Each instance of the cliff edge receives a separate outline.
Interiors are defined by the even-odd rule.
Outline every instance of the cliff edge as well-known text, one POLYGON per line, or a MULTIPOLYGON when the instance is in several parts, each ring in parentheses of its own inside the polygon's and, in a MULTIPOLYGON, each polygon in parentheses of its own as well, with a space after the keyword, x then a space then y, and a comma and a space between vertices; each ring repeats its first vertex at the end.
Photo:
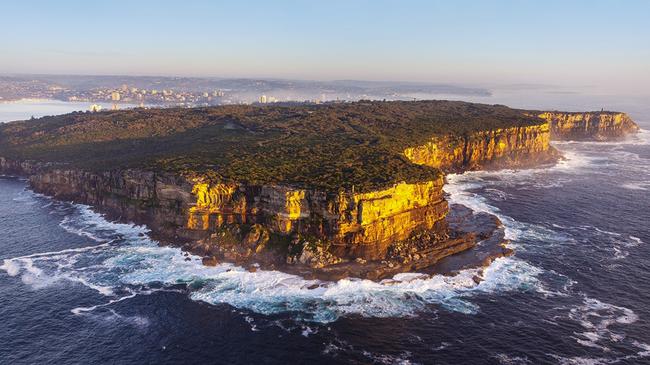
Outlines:
POLYGON ((550 126, 551 138, 555 140, 591 140, 602 141, 624 139, 627 135, 638 132, 639 128, 626 113, 601 111, 603 112, 546 112, 539 114, 540 118, 548 121, 550 126))
POLYGON ((430 267, 446 257, 475 247, 478 241, 493 241, 492 257, 510 253, 502 246, 503 237, 497 220, 480 233, 470 230, 471 222, 448 221, 449 207, 443 192, 443 172, 503 168, 520 168, 552 163, 560 156, 550 143, 556 129, 571 137, 574 129, 598 139, 619 136, 631 130, 629 118, 597 116, 568 117, 569 113, 536 113, 497 106, 457 102, 435 101, 427 102, 366 102, 319 106, 267 107, 238 106, 234 107, 81 113, 2 125, 0 131, 0 170, 5 173, 28 175, 33 190, 58 198, 92 205, 112 217, 148 225, 157 239, 182 245, 189 251, 204 256, 207 265, 223 260, 245 264, 256 263, 309 276, 332 277, 354 276, 378 279, 400 272, 430 267))

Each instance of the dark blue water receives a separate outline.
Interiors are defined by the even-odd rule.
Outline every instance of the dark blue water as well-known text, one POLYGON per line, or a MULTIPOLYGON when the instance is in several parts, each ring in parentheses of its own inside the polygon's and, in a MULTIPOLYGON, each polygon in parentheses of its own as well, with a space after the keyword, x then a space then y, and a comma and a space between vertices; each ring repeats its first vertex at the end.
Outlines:
MULTIPOLYGON (((0 362, 10 364, 31 363, 275 363, 572 364, 650 364, 650 134, 646 132, 622 143, 557 143, 568 159, 551 169, 475 173, 449 177, 450 201, 501 216, 516 252, 514 257, 496 260, 483 274, 485 280, 478 285, 471 279, 478 272, 469 269, 455 277, 399 275, 394 285, 355 280, 319 283, 276 272, 249 272, 233 266, 203 267, 197 257, 186 257, 178 249, 158 246, 146 236, 146 228, 108 222, 87 207, 52 200, 29 192, 23 180, 0 178, 0 362)), ((633 115, 648 130, 642 115, 633 115)))

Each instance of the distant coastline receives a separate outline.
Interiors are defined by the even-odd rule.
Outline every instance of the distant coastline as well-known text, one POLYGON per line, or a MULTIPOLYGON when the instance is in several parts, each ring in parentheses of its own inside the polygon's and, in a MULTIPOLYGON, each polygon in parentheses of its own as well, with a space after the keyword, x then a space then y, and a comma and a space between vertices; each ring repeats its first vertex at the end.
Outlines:
MULTIPOLYGON (((114 102, 102 101, 82 101, 78 100, 72 101, 55 99, 45 98, 22 98, 18 99, 0 99, 0 104, 28 104, 41 103, 64 104, 86 104, 91 105, 95 104, 102 105, 112 105, 114 102)), ((119 102, 115 104, 119 106, 137 107, 137 104, 127 103, 121 103, 119 102)))
POLYGON ((41 103, 53 101, 60 102, 64 102, 66 101, 54 100, 56 99, 38 98, 21 98, 19 99, 0 99, 0 104, 22 104, 37 103, 41 103))
MULTIPOLYGON (((103 110, 109 110, 113 107, 111 102, 70 101, 64 101, 55 99, 27 98, 12 100, 0 100, 0 123, 4 123, 13 121, 30 119, 32 116, 36 118, 46 116, 51 116, 65 114, 77 111, 86 111, 90 110, 92 105, 97 105, 101 106, 103 110)), ((137 105, 124 103, 125 104, 117 104, 119 109, 127 109, 137 107, 137 105)))

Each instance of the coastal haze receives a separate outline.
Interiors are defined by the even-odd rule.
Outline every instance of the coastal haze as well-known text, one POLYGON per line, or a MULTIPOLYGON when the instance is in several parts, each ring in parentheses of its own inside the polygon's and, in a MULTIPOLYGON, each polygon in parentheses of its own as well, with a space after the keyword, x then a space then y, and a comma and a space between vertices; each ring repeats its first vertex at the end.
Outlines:
MULTIPOLYGON (((552 2, 534 5, 508 1, 441 3, 335 2, 310 8, 300 4, 215 5, 196 1, 180 8, 133 5, 127 14, 106 5, 93 5, 95 26, 106 25, 118 16, 141 22, 129 29, 114 26, 110 36, 93 29, 72 43, 69 26, 54 27, 44 39, 31 39, 25 27, 10 18, 5 25, 24 31, 6 43, 10 54, 0 62, 0 311, 5 330, 0 331, 0 364, 121 363, 512 364, 641 364, 650 363, 650 94, 650 51, 642 40, 650 34, 642 15, 650 11, 645 2, 552 2), (618 18, 627 19, 616 27, 579 26, 574 19, 618 18), (434 225, 420 224, 420 209, 431 221, 430 209, 445 209, 434 225), (174 52, 156 42, 159 31, 178 46, 174 52), (93 38, 105 41, 91 52, 77 43, 93 38), (141 35, 115 44, 110 39, 136 31, 141 35), (445 173, 443 186, 428 181, 437 172, 445 173), (190 41, 171 30, 181 28, 195 33, 190 41), (426 258, 431 248, 443 247, 450 252, 426 258), (490 47, 476 44, 472 37, 480 34, 490 47), (389 237, 379 245, 367 238, 389 237), (481 104, 434 102, 430 100, 462 101, 481 104), (258 54, 243 45, 259 45, 258 54), (237 251, 226 244, 232 235, 237 251), (37 62, 48 54, 51 64, 37 62), (422 119, 421 109, 435 115, 422 119), (354 251, 359 243, 370 251, 354 251)), ((51 24, 48 14, 79 14, 75 2, 45 3, 33 20, 51 24)), ((16 17, 27 12, 25 5, 11 4, 6 9, 16 17)))

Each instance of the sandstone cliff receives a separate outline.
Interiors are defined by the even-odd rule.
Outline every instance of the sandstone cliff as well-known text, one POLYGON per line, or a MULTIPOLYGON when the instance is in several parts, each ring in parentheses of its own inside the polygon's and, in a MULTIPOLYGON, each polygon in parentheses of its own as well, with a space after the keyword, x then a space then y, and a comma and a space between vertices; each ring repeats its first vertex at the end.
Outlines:
POLYGON ((525 167, 554 162, 559 156, 558 152, 550 145, 550 126, 546 123, 534 126, 506 128, 477 132, 461 137, 453 136, 435 137, 424 145, 408 148, 404 152, 405 156, 414 163, 430 166, 447 171, 460 172, 470 170, 525 167))
MULTIPOLYGON (((156 235, 175 241, 188 241, 203 254, 236 261, 264 254, 268 246, 287 246, 283 253, 289 262, 294 261, 313 266, 322 266, 348 260, 382 260, 396 252, 401 257, 436 247, 440 248, 437 259, 473 246, 472 239, 467 238, 462 243, 451 238, 445 218, 448 212, 448 205, 443 195, 443 178, 412 183, 401 182, 382 189, 358 192, 353 188, 331 192, 280 185, 251 185, 239 183, 219 183, 202 176, 184 176, 133 169, 115 170, 98 173, 83 170, 8 161, 2 159, 2 170, 29 174, 31 187, 36 191, 62 199, 93 205, 121 219, 147 224, 156 235)), ((425 145, 406 149, 404 155, 413 162, 447 170, 461 171, 492 166, 521 166, 534 161, 550 161, 557 156, 549 143, 549 130, 546 123, 538 126, 498 129, 480 132, 462 138, 444 137, 433 139, 425 145)))
MULTIPOLYGON (((327 153, 330 144, 315 138, 304 140, 288 132, 282 138, 286 146, 266 151, 278 136, 269 131, 269 140, 260 139, 266 132, 242 127, 230 141, 253 140, 241 151, 248 159, 237 159, 236 145, 224 152, 238 171, 230 176, 264 176, 252 183, 244 179, 222 179, 216 166, 207 171, 187 169, 188 160, 160 160, 174 163, 175 169, 151 168, 144 164, 137 168, 122 168, 115 163, 105 170, 85 168, 73 162, 30 162, 19 159, 27 153, 59 148, 62 156, 75 155, 89 144, 52 146, 34 141, 43 134, 22 125, 11 126, 0 139, 14 159, 0 158, 0 173, 29 175, 33 190, 58 198, 91 205, 117 219, 148 225, 157 238, 180 244, 213 262, 220 260, 243 262, 286 262, 294 267, 325 268, 340 275, 358 275, 361 271, 349 271, 356 262, 368 268, 362 275, 373 278, 392 272, 430 266, 445 257, 473 247, 476 241, 472 233, 457 231, 447 218, 449 209, 443 193, 443 176, 437 171, 458 172, 480 169, 519 168, 554 162, 560 156, 550 143, 551 139, 595 139, 618 138, 639 128, 624 113, 573 113, 517 111, 494 106, 443 103, 439 104, 407 104, 412 107, 432 108, 451 120, 443 133, 427 119, 417 115, 402 116, 403 123, 395 125, 389 123, 397 114, 362 122, 340 122, 359 119, 358 115, 345 114, 340 118, 324 114, 335 128, 331 135, 346 142, 327 153), (261 158, 274 162, 277 179, 248 166, 261 158), (309 179, 283 174, 307 172, 337 184, 307 184, 309 179), (314 159, 315 151, 327 152, 325 160, 314 159), (347 152, 347 156, 336 162, 333 153, 347 152), (467 125, 463 118, 472 116, 476 119, 467 125), (291 153, 296 153, 300 163, 293 163, 291 153), (294 143, 302 143, 303 149, 292 149, 294 143), (411 134, 415 130, 423 131, 415 139, 411 134), (256 154, 261 147, 266 154, 256 154), (479 116, 484 123, 477 127, 479 116)), ((305 124, 303 134, 309 136, 308 122, 313 114, 305 113, 287 119, 305 124)), ((201 131, 221 138, 231 130, 217 126, 201 131)), ((385 104, 359 104, 358 108, 371 108, 374 114, 385 104)), ((112 143, 103 147, 106 153, 114 153, 115 149, 112 143)), ((137 142, 130 142, 125 147, 143 149, 137 142)), ((177 142, 183 152, 187 143, 177 142)), ((196 133, 186 137, 195 142, 196 133)), ((274 128, 293 129, 279 124, 274 128)), ((208 140, 205 149, 215 144, 208 140)))
POLYGON ((211 184, 200 181, 196 182, 192 190, 197 202, 188 205, 188 220, 183 229, 194 234, 213 232, 224 224, 261 224, 273 234, 288 236, 299 235, 325 241, 330 247, 330 251, 338 257, 351 258, 378 259, 384 257, 390 243, 405 239, 416 229, 431 229, 445 218, 448 206, 442 195, 443 180, 441 176, 438 180, 412 184, 400 183, 386 189, 362 193, 351 191, 342 191, 335 193, 279 186, 258 186, 211 184))
POLYGON ((599 141, 620 139, 631 133, 637 132, 639 128, 627 114, 618 112, 587 112, 583 113, 577 112, 545 112, 538 115, 543 119, 550 123, 551 138, 555 140, 597 140, 599 141))
MULTIPOLYGON (((376 259, 383 258, 390 243, 407 238, 416 229, 430 230, 435 227, 443 234, 445 227, 443 221, 447 211, 447 204, 442 195, 443 179, 412 184, 401 183, 386 189, 362 193, 347 191, 331 193, 280 186, 251 186, 240 184, 209 183, 200 178, 186 178, 137 170, 112 171, 98 174, 78 170, 48 169, 35 173, 36 167, 31 167, 30 184, 34 190, 57 198, 93 205, 123 219, 148 224, 154 233, 168 237, 189 240, 207 239, 227 226, 238 226, 245 229, 258 223, 271 234, 290 237, 296 235, 315 238, 331 245, 331 252, 338 257, 376 259)), ((4 160, 4 167, 11 165, 4 160)))
POLYGON ((314 275, 316 270, 323 268, 323 277, 360 276, 377 279, 407 268, 420 268, 428 266, 447 256, 473 247, 476 242, 473 234, 450 232, 445 218, 448 213, 448 205, 443 195, 443 178, 419 183, 399 183, 385 189, 367 192, 341 191, 335 193, 281 186, 253 186, 242 184, 211 183, 200 177, 189 178, 132 169, 95 173, 74 169, 66 169, 26 162, 18 163, 1 158, 0 167, 7 172, 30 174, 29 183, 35 191, 57 198, 91 205, 115 219, 147 225, 158 239, 184 245, 190 251, 209 258, 206 263, 224 260, 237 262, 288 263, 311 268, 303 275, 314 275), (373 265, 365 265, 366 261, 374 261, 373 265))

